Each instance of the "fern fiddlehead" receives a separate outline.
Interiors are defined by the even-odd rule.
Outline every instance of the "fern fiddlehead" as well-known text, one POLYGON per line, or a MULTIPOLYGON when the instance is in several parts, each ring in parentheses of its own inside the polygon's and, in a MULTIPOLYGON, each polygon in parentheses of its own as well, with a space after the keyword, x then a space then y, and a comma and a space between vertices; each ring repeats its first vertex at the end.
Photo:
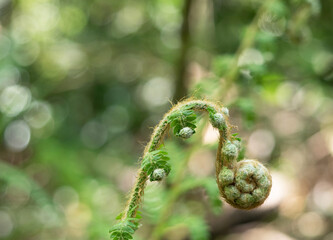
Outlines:
POLYGON ((221 195, 228 203, 237 208, 244 209, 252 209, 262 204, 268 196, 272 183, 271 177, 267 169, 259 162, 255 160, 247 160, 237 161, 240 148, 240 140, 230 133, 231 126, 228 121, 229 115, 228 109, 219 104, 210 101, 202 100, 187 100, 181 102, 176 105, 167 113, 156 127, 149 142, 146 147, 142 158, 141 167, 138 173, 137 180, 125 209, 118 217, 119 223, 114 226, 110 229, 111 239, 117 240, 120 239, 132 239, 132 235, 138 227, 139 223, 140 215, 138 211, 144 191, 147 180, 154 181, 159 181, 168 176, 171 169, 166 151, 162 150, 161 145, 167 132, 172 128, 174 135, 184 139, 191 137, 195 133, 197 112, 204 112, 208 113, 210 122, 214 128, 218 129, 220 136, 216 159, 216 181, 221 195))

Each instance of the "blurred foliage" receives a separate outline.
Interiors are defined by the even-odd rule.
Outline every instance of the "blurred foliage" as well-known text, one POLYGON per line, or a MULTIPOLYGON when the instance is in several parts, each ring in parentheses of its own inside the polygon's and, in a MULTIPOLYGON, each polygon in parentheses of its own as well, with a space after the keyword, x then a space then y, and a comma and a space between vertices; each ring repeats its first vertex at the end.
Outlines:
POLYGON ((183 0, 124 1, 102 0, 81 1, 75 0, 0 0, 0 127, 2 136, 0 161, 0 239, 109 239, 108 231, 126 202, 126 196, 133 183, 141 154, 154 126, 170 106, 169 100, 173 99, 181 80, 188 96, 219 100, 229 107, 232 124, 237 125, 246 147, 246 157, 257 158, 272 167, 273 187, 271 197, 263 207, 250 212, 243 212, 223 206, 222 211, 213 186, 214 157, 216 134, 205 125, 207 118, 199 120, 195 137, 185 142, 174 139, 166 142, 173 170, 165 183, 149 183, 142 211, 143 225, 135 235, 136 239, 147 239, 152 236, 168 239, 333 239, 333 156, 333 30, 333 2, 329 0, 183 0), (185 2, 191 8, 187 17, 184 13, 185 2), (188 22, 189 32, 184 31, 184 22, 188 22))

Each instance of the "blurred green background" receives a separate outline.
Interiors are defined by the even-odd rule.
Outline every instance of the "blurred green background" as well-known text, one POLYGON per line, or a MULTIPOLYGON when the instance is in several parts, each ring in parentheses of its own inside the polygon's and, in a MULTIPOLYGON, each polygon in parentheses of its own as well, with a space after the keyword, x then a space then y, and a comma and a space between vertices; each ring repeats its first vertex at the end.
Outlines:
POLYGON ((149 183, 145 194, 142 226, 135 235, 135 239, 148 239, 153 232, 163 239, 205 239, 248 240, 333 239, 333 0, 301 0, 121 0, 0 0, 0 127, 1 131, 0 162, 0 239, 17 240, 62 240, 109 239, 108 230, 125 205, 127 196, 135 179, 141 154, 154 127, 172 104, 186 96, 220 101, 229 108, 232 124, 237 125, 249 158, 257 158, 270 168, 273 178, 272 193, 264 205, 253 211, 235 210, 217 199, 218 190, 214 182, 214 156, 216 149, 217 133, 207 126, 205 116, 200 121, 200 130, 194 138, 184 143, 171 136, 165 144, 174 165, 170 178, 165 183, 149 183))

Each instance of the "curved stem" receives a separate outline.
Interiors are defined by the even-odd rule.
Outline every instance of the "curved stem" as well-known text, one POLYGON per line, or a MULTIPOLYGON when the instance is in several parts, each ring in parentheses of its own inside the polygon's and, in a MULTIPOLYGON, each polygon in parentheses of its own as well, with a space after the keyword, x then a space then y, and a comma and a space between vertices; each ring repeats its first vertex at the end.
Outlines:
MULTIPOLYGON (((195 131, 196 126, 195 122, 196 116, 193 112, 207 112, 209 115, 209 120, 213 127, 219 130, 219 144, 216 159, 216 181, 221 195, 228 203, 237 208, 246 209, 252 209, 262 204, 267 197, 270 191, 272 181, 268 171, 262 164, 254 160, 244 160, 237 163, 237 159, 239 148, 239 141, 230 136, 229 131, 231 127, 228 122, 228 111, 220 105, 206 100, 188 100, 179 103, 172 108, 162 119, 155 129, 150 140, 145 149, 142 162, 135 185, 132 191, 130 198, 123 214, 121 222, 115 226, 110 231, 111 237, 115 239, 132 239, 132 235, 138 227, 138 217, 136 215, 141 202, 147 180, 149 175, 151 181, 159 181, 169 173, 171 168, 168 162, 168 158, 165 151, 160 150, 160 146, 171 125, 173 127, 175 135, 185 138, 190 137, 195 131)), ((180 193, 180 185, 176 181, 172 198, 167 201, 170 207, 165 209, 161 218, 159 220, 158 225, 160 228, 168 215, 167 213, 170 209, 180 193)), ((159 233, 159 227, 152 236, 153 239, 158 237, 159 233)), ((176 176, 180 179, 182 178, 181 170, 176 176)))
MULTIPOLYGON (((143 159, 147 153, 159 149, 160 146, 165 136, 169 129, 169 116, 178 111, 185 108, 191 110, 201 112, 203 111, 208 112, 213 111, 214 113, 221 112, 222 107, 214 103, 209 101, 199 100, 188 100, 179 103, 172 108, 163 118, 157 126, 154 131, 150 141, 147 145, 144 152, 143 159)), ((125 214, 123 215, 123 219, 135 217, 141 201, 144 191, 145 186, 148 179, 146 172, 141 168, 140 168, 136 182, 131 194, 129 201, 125 209, 125 214)), ((220 139, 223 139, 220 144, 219 149, 223 144, 228 136, 228 124, 226 121, 227 127, 222 132, 220 139)), ((221 159, 221 151, 218 151, 217 159, 221 159)))
MULTIPOLYGON (((173 191, 171 193, 169 198, 167 199, 166 204, 161 212, 161 215, 155 226, 154 230, 151 235, 150 240, 155 240, 159 239, 163 228, 163 224, 165 223, 167 219, 170 214, 170 209, 172 209, 176 201, 182 192, 180 189, 181 182, 183 181, 185 167, 189 160, 192 150, 185 159, 182 164, 184 168, 180 168, 180 171, 176 173, 176 175, 174 183, 176 183, 172 187, 173 191)), ((223 159, 222 150, 226 140, 229 139, 229 127, 219 131, 219 142, 217 151, 216 156, 216 160, 215 164, 216 168, 216 182, 218 183, 219 181, 218 177, 219 173, 222 168, 223 159)), ((200 144, 198 140, 196 144, 192 146, 192 149, 199 149, 200 144)), ((222 188, 220 188, 220 184, 217 185, 221 193, 222 188)), ((199 131, 203 129, 201 127, 199 131)), ((198 132, 199 136, 201 132, 198 132)))
POLYGON ((221 196, 222 196, 223 189, 222 188, 220 183, 219 185, 219 174, 222 168, 223 164, 223 157, 222 150, 225 143, 228 138, 228 131, 226 130, 220 130, 219 133, 220 134, 219 139, 218 147, 216 157, 215 165, 216 173, 215 171, 216 180, 221 196))
MULTIPOLYGON (((183 161, 181 163, 182 167, 180 167, 178 171, 175 174, 175 178, 171 187, 172 191, 170 191, 170 194, 162 208, 160 212, 160 216, 155 225, 154 229, 151 234, 149 240, 155 240, 159 239, 165 222, 166 222, 170 214, 170 212, 174 207, 175 203, 182 192, 181 190, 180 192, 180 186, 183 180, 185 175, 184 173, 187 165, 190 159, 190 157, 193 151, 190 151, 185 157, 183 161)), ((200 144, 198 140, 199 139, 195 139, 196 144, 192 146, 192 150, 197 149, 199 148, 200 144)), ((197 136, 200 136, 202 132, 203 128, 200 128, 197 133, 197 136)))

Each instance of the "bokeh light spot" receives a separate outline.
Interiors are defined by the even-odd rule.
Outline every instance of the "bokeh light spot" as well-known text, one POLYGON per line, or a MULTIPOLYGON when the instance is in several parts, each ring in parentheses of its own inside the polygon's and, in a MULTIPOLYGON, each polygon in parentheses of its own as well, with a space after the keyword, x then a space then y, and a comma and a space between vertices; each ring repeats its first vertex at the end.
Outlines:
POLYGON ((333 213, 333 200, 332 202, 333 196, 333 188, 332 184, 328 182, 320 181, 315 186, 313 190, 313 194, 312 194, 315 205, 321 210, 327 213, 333 213))
POLYGON ((150 10, 152 10, 151 14, 153 18, 154 22, 157 26, 159 28, 164 32, 172 32, 176 31, 179 27, 182 19, 179 10, 174 5, 166 3, 160 4, 157 8, 153 8, 150 10))
POLYGON ((80 33, 85 26, 87 21, 87 18, 85 14, 80 8, 72 6, 67 6, 62 9, 61 10, 61 17, 59 22, 60 28, 64 33, 70 36, 80 33))
POLYGON ((44 127, 52 118, 52 114, 50 106, 46 103, 44 102, 36 101, 31 104, 29 109, 27 111, 24 116, 24 119, 28 122, 31 127, 39 129, 40 128, 44 127))
POLYGON ((262 129, 261 129, 254 131, 251 135, 248 142, 248 150, 251 155, 256 158, 265 158, 269 156, 274 148, 275 144, 275 140, 274 135, 270 131, 262 129))
POLYGON ((53 201, 57 204, 63 208, 66 208, 74 204, 78 204, 79 200, 79 197, 76 191, 72 187, 66 186, 65 186, 58 188, 55 192, 53 197, 53 201))
POLYGON ((110 132, 115 133, 122 132, 127 129, 129 122, 129 116, 128 111, 124 107, 117 105, 116 106, 112 106, 107 109, 103 114, 102 119, 103 123, 107 126, 110 132))
POLYGON ((84 125, 81 131, 81 139, 85 146, 94 149, 100 148, 103 144, 104 145, 108 138, 107 128, 102 124, 100 122, 94 121, 90 121, 84 125))
POLYGON ((143 14, 142 9, 134 4, 131 4, 124 8, 119 11, 116 16, 115 22, 115 26, 117 29, 120 34, 125 35, 136 32, 141 26, 143 24, 144 18, 143 14))
POLYGON ((27 125, 25 121, 20 120, 16 120, 8 125, 5 130, 4 137, 4 138, 6 145, 10 150, 18 152, 24 150, 28 145, 30 141, 31 134, 29 126, 27 125))
POLYGON ((83 236, 91 219, 92 214, 90 208, 86 205, 82 203, 81 203, 74 205, 70 205, 66 211, 66 217, 69 227, 71 227, 71 235, 74 235, 77 240, 79 236, 81 240, 83 236))
POLYGON ((299 132, 303 129, 303 122, 301 118, 293 112, 281 111, 280 111, 273 116, 273 124, 279 134, 286 137, 295 134, 299 132))
POLYGON ((52 30, 56 25, 58 21, 59 17, 58 9, 57 6, 51 3, 44 2, 42 3, 37 3, 32 5, 30 11, 30 13, 32 17, 32 22, 30 22, 30 31, 36 34, 37 33, 52 30))
POLYGON ((258 65, 262 65, 264 62, 264 58, 262 54, 259 50, 250 48, 243 51, 238 60, 238 66, 244 66, 253 64, 258 65))
POLYGON ((173 91, 173 87, 171 82, 168 80, 164 78, 160 77, 156 77, 146 82, 142 89, 141 94, 141 96, 148 108, 152 108, 161 106, 167 103, 169 99, 171 99, 173 91))
POLYGON ((303 236, 308 237, 317 237, 323 234, 326 230, 326 223, 323 217, 317 213, 315 212, 309 212, 302 215, 301 215, 297 222, 297 225, 298 229, 303 236))
POLYGON ((12 85, 14 86, 9 86, 4 89, 0 96, 0 110, 5 114, 10 117, 16 116, 17 115, 25 109, 30 102, 31 98, 31 94, 29 89, 25 87, 18 85, 12 85))

